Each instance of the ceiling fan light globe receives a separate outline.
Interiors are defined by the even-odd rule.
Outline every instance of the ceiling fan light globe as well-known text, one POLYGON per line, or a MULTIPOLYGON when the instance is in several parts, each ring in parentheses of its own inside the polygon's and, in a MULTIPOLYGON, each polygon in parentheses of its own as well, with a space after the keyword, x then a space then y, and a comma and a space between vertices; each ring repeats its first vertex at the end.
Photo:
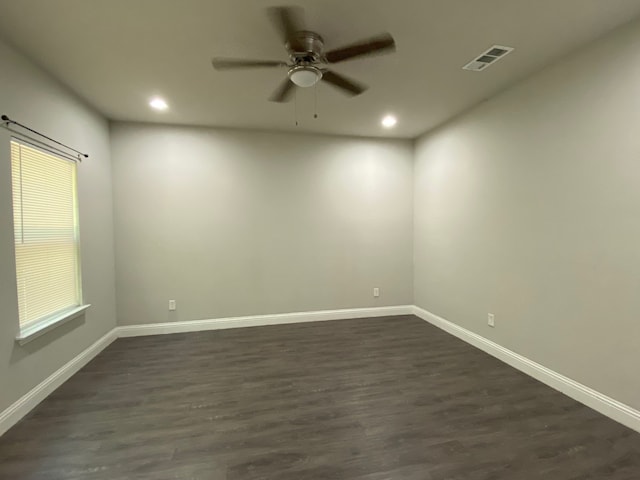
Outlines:
POLYGON ((306 88, 315 85, 322 77, 322 72, 317 68, 313 66, 298 66, 292 68, 288 73, 290 80, 295 84, 300 87, 306 88))

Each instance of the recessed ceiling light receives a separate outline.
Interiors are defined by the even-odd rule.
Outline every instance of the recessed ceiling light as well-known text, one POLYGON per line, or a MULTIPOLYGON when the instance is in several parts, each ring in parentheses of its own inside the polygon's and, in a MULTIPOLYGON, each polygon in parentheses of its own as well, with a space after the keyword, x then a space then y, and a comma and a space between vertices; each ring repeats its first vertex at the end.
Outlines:
POLYGON ((155 97, 150 100, 149 104, 153 109, 161 111, 165 110, 169 107, 168 106, 167 102, 163 99, 159 97, 155 97))
POLYGON ((391 128, 395 126, 397 122, 397 118, 392 115, 388 115, 383 118, 381 124, 382 122, 383 127, 387 128, 391 128))

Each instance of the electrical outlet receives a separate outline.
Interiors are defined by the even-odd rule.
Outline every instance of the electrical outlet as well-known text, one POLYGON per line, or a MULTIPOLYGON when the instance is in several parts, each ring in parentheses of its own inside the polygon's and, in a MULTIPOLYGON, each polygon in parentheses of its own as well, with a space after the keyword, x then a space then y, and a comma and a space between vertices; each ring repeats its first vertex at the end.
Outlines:
POLYGON ((375 297, 379 297, 380 295, 380 289, 377 287, 376 286, 373 290, 373 296, 375 297))
POLYGON ((490 313, 488 313, 488 325, 491 327, 495 327, 495 318, 494 314, 490 313))
POLYGON ((169 300, 169 311, 175 311, 176 309, 176 301, 174 300, 169 300))

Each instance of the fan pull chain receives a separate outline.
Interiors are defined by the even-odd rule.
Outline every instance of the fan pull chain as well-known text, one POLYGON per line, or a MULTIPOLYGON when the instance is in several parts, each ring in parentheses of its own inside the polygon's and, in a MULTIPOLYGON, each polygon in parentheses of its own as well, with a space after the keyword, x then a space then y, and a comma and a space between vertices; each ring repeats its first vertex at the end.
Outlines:
POLYGON ((318 103, 317 82, 314 86, 314 119, 316 119, 318 118, 317 107, 318 103))
POLYGON ((298 95, 297 88, 294 92, 294 111, 295 125, 298 126, 298 104, 297 99, 298 95))

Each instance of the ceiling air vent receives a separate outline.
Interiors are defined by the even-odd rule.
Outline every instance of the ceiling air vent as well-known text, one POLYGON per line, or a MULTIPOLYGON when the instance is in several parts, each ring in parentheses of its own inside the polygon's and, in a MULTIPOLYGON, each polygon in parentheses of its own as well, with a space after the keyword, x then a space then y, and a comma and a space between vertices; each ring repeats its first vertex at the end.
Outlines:
POLYGON ((514 50, 514 48, 510 47, 494 45, 463 67, 464 70, 477 71, 481 71, 485 69, 490 65, 501 59, 514 50))

